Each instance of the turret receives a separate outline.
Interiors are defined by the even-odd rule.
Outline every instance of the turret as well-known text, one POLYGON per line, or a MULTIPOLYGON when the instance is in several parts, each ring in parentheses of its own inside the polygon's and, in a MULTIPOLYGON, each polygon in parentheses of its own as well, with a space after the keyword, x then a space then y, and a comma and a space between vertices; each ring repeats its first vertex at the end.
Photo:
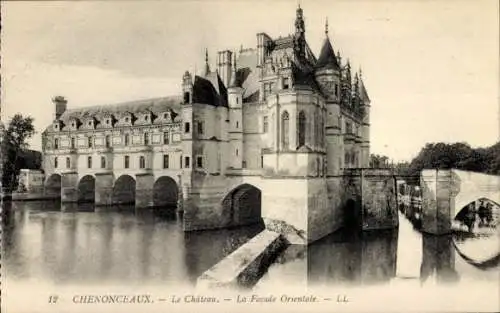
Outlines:
POLYGON ((369 167, 370 145, 370 102, 371 102, 364 84, 361 70, 360 69, 359 78, 359 89, 360 103, 361 107, 360 108, 362 116, 362 139, 363 141, 361 151, 361 167, 369 167))
POLYGON ((229 125, 228 129, 229 133, 229 163, 232 168, 242 168, 243 164, 244 149, 243 140, 243 109, 242 111, 243 93, 244 89, 238 86, 236 57, 236 53, 233 53, 234 58, 232 64, 231 79, 228 90, 229 120, 229 125))
POLYGON ((317 80, 322 87, 323 92, 326 94, 329 100, 339 101, 340 93, 340 66, 332 45, 328 35, 328 21, 325 21, 325 38, 317 61, 315 65, 315 74, 317 80))

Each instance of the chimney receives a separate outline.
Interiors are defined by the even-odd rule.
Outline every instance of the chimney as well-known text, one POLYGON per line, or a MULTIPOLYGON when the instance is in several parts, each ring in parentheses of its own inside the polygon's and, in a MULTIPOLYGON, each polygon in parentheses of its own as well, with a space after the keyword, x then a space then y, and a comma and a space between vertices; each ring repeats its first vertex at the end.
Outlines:
POLYGON ((218 52, 217 66, 218 72, 226 88, 229 86, 231 76, 232 66, 232 52, 228 50, 224 50, 226 51, 222 51, 218 52))
POLYGON ((55 96, 52 100, 52 101, 55 105, 55 120, 58 120, 62 114, 66 111, 67 107, 67 100, 62 96, 55 96))

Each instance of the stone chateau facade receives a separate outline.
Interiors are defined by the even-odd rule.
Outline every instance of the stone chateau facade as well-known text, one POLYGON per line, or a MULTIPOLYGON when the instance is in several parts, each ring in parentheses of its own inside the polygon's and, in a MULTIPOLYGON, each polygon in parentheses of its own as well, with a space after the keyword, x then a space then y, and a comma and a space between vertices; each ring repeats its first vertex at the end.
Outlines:
POLYGON ((46 192, 61 196, 62 202, 95 201, 96 205, 135 203, 136 207, 174 206, 179 202, 184 210, 184 228, 188 230, 230 226, 248 223, 263 218, 267 225, 284 225, 309 241, 316 239, 338 227, 334 219, 338 217, 337 209, 348 200, 341 190, 346 173, 353 173, 353 168, 368 168, 370 149, 370 101, 360 72, 353 73, 348 60, 344 61, 334 50, 326 24, 324 42, 317 58, 310 49, 306 39, 303 11, 299 6, 296 11, 294 33, 285 37, 273 38, 265 33, 257 34, 256 48, 240 49, 238 53, 227 50, 218 52, 215 68, 210 65, 207 51, 202 75, 195 75, 187 71, 182 75, 182 89, 179 96, 143 100, 126 103, 79 108, 68 108, 66 99, 60 96, 54 98, 55 120, 43 133, 44 169, 47 177, 46 192), (320 226, 310 224, 325 219, 331 224, 320 226))

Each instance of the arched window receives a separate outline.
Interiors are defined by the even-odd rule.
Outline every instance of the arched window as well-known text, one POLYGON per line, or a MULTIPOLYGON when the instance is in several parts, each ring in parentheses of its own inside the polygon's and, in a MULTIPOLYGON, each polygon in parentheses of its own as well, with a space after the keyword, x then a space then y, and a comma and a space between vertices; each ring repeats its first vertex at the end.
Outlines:
POLYGON ((144 156, 140 156, 139 161, 139 166, 141 169, 145 168, 145 160, 144 156))
POLYGON ((68 157, 66 157, 66 168, 70 168, 71 164, 70 158, 68 157))
POLYGON ((282 148, 284 149, 288 149, 289 147, 289 115, 287 111, 285 111, 282 113, 281 122, 281 136, 282 148))
POLYGON ((101 168, 105 168, 106 166, 106 158, 103 156, 101 156, 101 168))
POLYGON ((305 145, 306 137, 306 118, 305 113, 304 111, 300 111, 298 117, 298 147, 301 147, 305 145))

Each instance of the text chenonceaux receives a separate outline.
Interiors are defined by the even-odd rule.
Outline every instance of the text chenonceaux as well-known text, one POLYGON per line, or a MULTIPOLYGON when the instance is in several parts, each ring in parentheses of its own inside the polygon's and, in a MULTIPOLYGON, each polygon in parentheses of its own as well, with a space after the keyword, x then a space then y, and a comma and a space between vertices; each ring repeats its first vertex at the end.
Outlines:
POLYGON ((113 303, 120 304, 142 304, 153 303, 153 298, 149 295, 75 295, 72 299, 73 303, 80 304, 115 304, 113 303))
MULTIPOLYGON (((74 295, 71 301, 76 304, 143 304, 154 303, 153 297, 150 295, 74 295)), ((282 294, 284 295, 277 296, 271 295, 267 296, 254 295, 239 295, 230 300, 236 300, 237 303, 268 303, 279 302, 286 303, 309 302, 317 302, 320 300, 315 296, 311 295, 293 296, 282 294)), ((197 295, 174 296, 171 297, 171 302, 176 303, 182 302, 185 303, 217 303, 221 302, 218 297, 197 295)), ((229 300, 226 297, 225 301, 229 300)))

